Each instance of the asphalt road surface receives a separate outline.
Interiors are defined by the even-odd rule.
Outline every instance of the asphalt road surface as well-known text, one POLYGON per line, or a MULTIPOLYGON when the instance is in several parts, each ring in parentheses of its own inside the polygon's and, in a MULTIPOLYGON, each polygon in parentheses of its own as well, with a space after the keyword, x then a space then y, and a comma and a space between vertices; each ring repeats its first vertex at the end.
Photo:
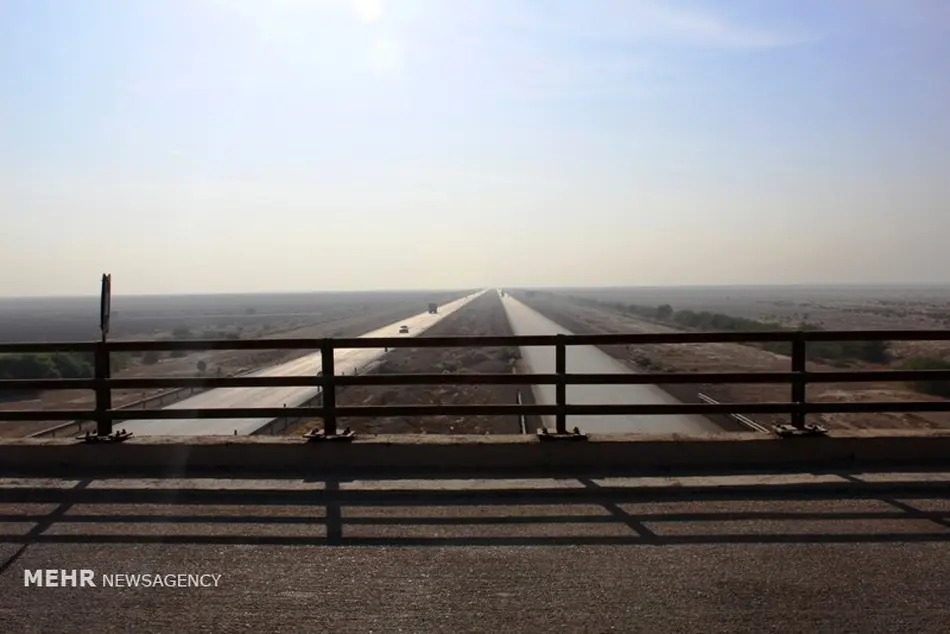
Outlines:
MULTIPOLYGON (((722 428, 703 416, 695 415, 660 415, 638 416, 623 415, 595 416, 582 415, 567 417, 568 429, 576 426, 587 432, 600 433, 697 433, 724 432, 722 428)), ((640 404, 679 403, 676 399, 657 387, 650 385, 569 385, 566 392, 568 404, 640 404)), ((551 335, 572 333, 519 301, 508 296, 502 299, 510 323, 516 335, 551 335)), ((629 368, 594 346, 568 346, 567 351, 567 372, 572 373, 631 373, 629 368)), ((555 373, 555 351, 553 347, 523 347, 520 352, 534 373, 555 373)), ((543 404, 556 404, 555 385, 533 386, 536 399, 543 404)), ((554 428, 554 417, 547 417, 546 426, 554 428)))
MULTIPOLYGON (((485 487, 483 482, 318 483, 298 481, 272 482, 142 483, 147 489, 166 489, 165 504, 43 499, 27 490, 22 503, 0 502, 0 631, 13 633, 234 632, 248 633, 377 632, 671 633, 874 634, 947 632, 947 598, 950 594, 950 503, 946 498, 818 499, 697 500, 678 494, 663 502, 599 500, 594 496, 567 503, 533 501, 527 481, 510 484, 526 491, 519 503, 434 504, 423 489, 485 487), (223 504, 174 504, 184 490, 332 487, 342 491, 380 487, 417 490, 418 502, 412 505, 321 503, 286 506, 251 499, 223 504), (25 571, 91 569, 97 587, 25 587, 25 571), (198 579, 205 587, 104 587, 102 575, 146 575, 177 582, 177 575, 217 575, 198 579)), ((82 480, 43 482, 79 493, 131 486, 127 483, 82 480)), ((539 486, 599 487, 610 481, 579 479, 538 482, 539 486)), ((665 477, 666 486, 678 490, 691 482, 665 477)), ((0 496, 26 483, 0 482, 0 496)))
MULTIPOLYGON (((273 388, 225 388, 210 390, 162 409, 188 410, 212 408, 297 407, 321 393, 319 387, 302 386, 273 388)), ((234 435, 248 435, 259 429, 272 420, 267 418, 222 419, 194 419, 125 421, 116 425, 116 430, 124 429, 138 436, 171 435, 234 435)), ((438 314, 423 313, 365 334, 360 338, 389 337, 413 337, 423 332, 445 317, 456 311, 481 294, 481 292, 440 306, 438 314), (401 325, 409 326, 409 334, 399 334, 401 325)), ((257 371, 248 376, 312 376, 321 370, 321 352, 315 352, 286 363, 257 371)), ((336 373, 351 374, 377 360, 385 354, 384 348, 344 349, 336 351, 334 360, 336 373)))

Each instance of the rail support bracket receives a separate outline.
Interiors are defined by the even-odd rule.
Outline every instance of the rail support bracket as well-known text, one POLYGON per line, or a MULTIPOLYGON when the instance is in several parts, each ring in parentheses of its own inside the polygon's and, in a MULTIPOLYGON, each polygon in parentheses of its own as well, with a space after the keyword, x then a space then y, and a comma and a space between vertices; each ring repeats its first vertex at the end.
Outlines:
POLYGON ((100 435, 87 431, 85 435, 77 436, 76 439, 88 444, 99 443, 117 443, 122 442, 131 438, 133 434, 125 430, 122 430, 108 435, 100 435))
POLYGON ((539 428, 537 431, 538 438, 543 441, 552 440, 577 440, 584 441, 589 439, 586 433, 581 431, 578 427, 574 427, 573 430, 563 433, 559 433, 555 430, 551 430, 547 428, 539 428))
POLYGON ((303 436, 309 442, 326 442, 331 441, 344 442, 348 442, 355 439, 355 433, 348 427, 344 429, 342 433, 331 435, 327 435, 323 429, 315 428, 303 436))
POLYGON ((807 423, 801 428, 788 424, 776 426, 775 431, 776 435, 787 438, 790 437, 817 436, 823 436, 827 434, 827 429, 819 425, 811 423, 807 423))

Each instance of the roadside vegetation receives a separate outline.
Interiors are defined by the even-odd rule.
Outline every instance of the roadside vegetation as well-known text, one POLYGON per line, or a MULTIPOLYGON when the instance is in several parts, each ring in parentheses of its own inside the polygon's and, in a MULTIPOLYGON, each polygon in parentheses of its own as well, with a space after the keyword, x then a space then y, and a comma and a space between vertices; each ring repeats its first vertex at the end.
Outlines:
MULTIPOLYGON (((79 379, 92 378, 94 374, 94 358, 92 354, 59 352, 39 354, 0 354, 0 380, 23 379, 79 379)), ((3 393, 5 400, 37 397, 39 392, 30 390, 3 393)), ((123 354, 114 354, 111 360, 113 370, 120 370, 128 365, 129 357, 123 354)))
MULTIPOLYGON (((950 370, 950 362, 942 359, 929 357, 915 357, 906 360, 902 365, 902 369, 909 370, 950 370)), ((945 398, 950 398, 950 381, 918 381, 910 384, 911 388, 922 393, 945 398)))
MULTIPOLYGON (((696 331, 762 332, 771 331, 822 331, 823 327, 803 321, 796 328, 790 328, 771 322, 767 322, 708 311, 676 310, 668 304, 653 307, 619 303, 581 297, 571 296, 570 299, 582 305, 609 309, 667 326, 696 331)), ((889 363, 891 359, 888 342, 878 341, 862 342, 812 342, 807 345, 806 354, 808 359, 813 361, 842 362, 854 361, 878 364, 889 363)), ((751 344, 777 354, 791 355, 791 344, 784 342, 751 344)))

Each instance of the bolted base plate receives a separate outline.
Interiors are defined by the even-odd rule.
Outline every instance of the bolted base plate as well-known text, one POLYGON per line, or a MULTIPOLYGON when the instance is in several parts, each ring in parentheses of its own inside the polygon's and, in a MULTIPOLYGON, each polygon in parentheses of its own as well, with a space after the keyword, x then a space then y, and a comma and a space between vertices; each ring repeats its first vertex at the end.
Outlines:
POLYGON ((124 441, 132 437, 132 433, 123 430, 107 435, 103 436, 87 431, 85 435, 77 436, 76 439, 87 443, 116 443, 124 441))
POLYGON ((327 435, 323 430, 316 428, 305 434, 304 435, 308 442, 333 441, 351 441, 355 439, 355 433, 348 427, 343 430, 342 433, 331 435, 327 435))
POLYGON ((587 440, 588 438, 586 433, 582 432, 579 428, 575 427, 573 430, 563 433, 557 433, 557 431, 546 428, 539 428, 537 431, 538 438, 543 441, 546 440, 587 440))
POLYGON ((801 429, 792 425, 781 425, 774 428, 776 434, 783 437, 821 436, 827 434, 827 429, 817 424, 807 423, 801 429))

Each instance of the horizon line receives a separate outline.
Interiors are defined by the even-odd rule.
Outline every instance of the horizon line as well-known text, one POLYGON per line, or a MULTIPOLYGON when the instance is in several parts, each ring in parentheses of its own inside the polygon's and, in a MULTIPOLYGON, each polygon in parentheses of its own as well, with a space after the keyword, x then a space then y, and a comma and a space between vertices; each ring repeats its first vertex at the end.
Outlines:
MULTIPOLYGON (((501 289, 672 289, 766 288, 770 289, 785 288, 840 288, 844 287, 857 288, 873 287, 878 288, 921 288, 950 289, 950 282, 822 282, 818 283, 796 282, 795 283, 693 284, 562 285, 492 285, 473 287, 448 288, 320 290, 246 291, 233 291, 227 292, 205 291, 175 293, 163 292, 129 293, 113 294, 114 298, 199 297, 283 295, 353 294, 364 293, 439 293, 481 290, 494 288, 501 289)), ((95 299, 99 297, 98 293, 81 294, 17 295, 0 295, 0 300, 74 299, 95 299)))

